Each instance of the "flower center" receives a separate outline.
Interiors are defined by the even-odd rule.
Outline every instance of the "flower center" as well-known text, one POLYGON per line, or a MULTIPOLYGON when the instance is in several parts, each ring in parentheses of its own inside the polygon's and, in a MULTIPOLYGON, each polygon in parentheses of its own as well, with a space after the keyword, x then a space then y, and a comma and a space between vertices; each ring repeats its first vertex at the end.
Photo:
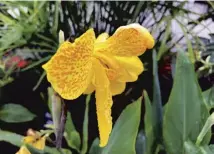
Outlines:
POLYGON ((113 80, 118 76, 118 72, 120 67, 116 61, 114 57, 115 56, 109 55, 107 55, 99 52, 95 52, 94 55, 94 57, 98 59, 101 63, 105 69, 106 71, 107 77, 108 75, 109 80, 113 80))

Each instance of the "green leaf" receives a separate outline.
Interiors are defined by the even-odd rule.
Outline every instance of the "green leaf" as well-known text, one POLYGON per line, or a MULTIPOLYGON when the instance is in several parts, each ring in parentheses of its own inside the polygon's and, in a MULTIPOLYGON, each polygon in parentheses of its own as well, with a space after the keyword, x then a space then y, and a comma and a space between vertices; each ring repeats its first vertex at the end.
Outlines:
POLYGON ((202 141, 204 138, 204 137, 207 133, 208 132, 210 131, 211 127, 214 123, 214 113, 212 113, 208 118, 203 128, 197 138, 196 145, 198 145, 199 146, 202 141))
MULTIPOLYGON (((162 141, 162 127, 163 115, 162 102, 160 88, 158 75, 158 71, 157 60, 156 53, 154 50, 152 54, 153 58, 153 89, 153 93, 152 110, 152 121, 154 129, 153 128, 154 133, 156 140, 155 138, 155 143, 153 149, 154 151, 157 147, 159 143, 160 145, 162 141)), ((153 150, 152 154, 154 152, 153 150)))
POLYGON ((20 147, 22 144, 22 142, 23 136, 22 136, 18 134, 13 133, 6 131, 0 130, 0 141, 4 141, 16 146, 20 147))
POLYGON ((190 141, 186 141, 184 144, 184 148, 186 153, 189 154, 201 154, 200 149, 200 148, 195 145, 190 141))
MULTIPOLYGON (((4 141, 16 146, 20 147, 25 144, 22 141, 24 137, 24 136, 7 131, 0 130, 0 141, 4 141)), ((55 148, 50 148, 52 147, 45 146, 45 149, 44 150, 40 150, 36 149, 33 147, 29 145, 26 145, 28 149, 33 153, 31 154, 60 154, 62 153, 55 148)), ((62 151, 66 154, 71 154, 71 152, 66 149, 62 149, 62 151)))
MULTIPOLYGON (((208 109, 206 107, 203 101, 201 89, 199 87, 192 63, 188 59, 184 52, 179 52, 177 58, 175 77, 173 86, 168 103, 165 107, 163 127, 163 133, 165 145, 168 153, 173 154, 184 154, 184 142, 188 140, 195 142, 205 122, 209 115, 208 109)), ((204 142, 207 144, 210 138, 210 134, 208 134, 204 142)))
POLYGON ((67 142, 70 147, 78 151, 78 152, 80 151, 80 147, 81 141, 79 133, 77 132, 73 123, 72 118, 70 112, 67 113, 67 118, 65 128, 65 132, 64 134, 66 135, 64 135, 67 142))
POLYGON ((153 149, 153 145, 155 140, 154 129, 153 131, 154 127, 153 119, 152 116, 153 118, 152 107, 151 102, 146 91, 142 92, 144 93, 145 107, 145 112, 144 123, 145 127, 146 143, 146 153, 148 154, 152 154, 152 151, 155 151, 155 149, 153 149))
POLYGON ((85 154, 87 152, 88 146, 88 118, 89 104, 91 96, 92 95, 88 95, 86 98, 86 105, 84 118, 83 127, 83 136, 82 145, 81 154, 85 154))
POLYGON ((59 149, 59 150, 55 148, 49 147, 46 146, 44 149, 45 150, 41 150, 37 149, 34 147, 28 144, 26 144, 27 149, 33 154, 72 154, 72 152, 70 150, 66 149, 59 149))
POLYGON ((209 109, 214 108, 214 94, 213 96, 214 92, 214 85, 213 87, 203 92, 203 97, 206 103, 209 108, 209 109))
POLYGON ((25 122, 33 120, 33 119, 37 116, 29 111, 29 110, 22 106, 17 104, 5 104, 7 105, 3 105, 0 109, 0 118, 1 120, 6 122, 13 123, 25 122))
POLYGON ((102 154, 121 154, 119 153, 128 154, 135 154, 135 144, 139 126, 141 113, 141 99, 140 97, 137 101, 129 105, 125 108, 120 116, 116 122, 116 123, 110 136, 107 146, 103 148, 102 154))
POLYGON ((186 43, 188 48, 186 49, 188 49, 188 53, 190 58, 190 61, 193 63, 195 63, 195 55, 192 47, 191 40, 188 36, 188 29, 186 29, 186 25, 185 25, 178 20, 176 19, 177 22, 180 27, 181 28, 186 39, 186 43))
POLYGON ((210 146, 206 145, 202 146, 197 146, 190 141, 186 141, 184 144, 186 154, 212 154, 214 153, 214 149, 213 147, 214 145, 208 145, 210 146))
POLYGON ((103 148, 99 147, 99 141, 100 143, 99 138, 96 138, 93 142, 89 151, 89 154, 102 154, 102 149, 103 148))
POLYGON ((36 154, 48 154, 46 153, 42 150, 37 149, 32 146, 28 144, 26 144, 27 149, 31 152, 29 153, 36 154))
POLYGON ((143 131, 144 130, 140 130, 137 137, 136 142, 135 149, 136 147, 136 154, 145 154, 146 152, 146 140, 145 135, 143 131))
POLYGON ((153 52, 153 86, 154 84, 153 91, 153 100, 152 105, 147 94, 145 90, 144 92, 145 104, 146 109, 145 118, 144 124, 145 123, 146 142, 147 142, 146 146, 146 150, 147 154, 154 154, 159 144, 161 145, 162 143, 162 130, 163 112, 162 103, 158 75, 156 52, 154 50, 153 52))

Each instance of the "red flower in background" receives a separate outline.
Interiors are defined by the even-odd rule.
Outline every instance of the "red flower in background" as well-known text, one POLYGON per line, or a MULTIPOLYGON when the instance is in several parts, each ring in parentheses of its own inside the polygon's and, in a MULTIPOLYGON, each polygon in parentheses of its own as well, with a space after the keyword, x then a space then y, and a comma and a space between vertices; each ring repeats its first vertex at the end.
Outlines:
POLYGON ((8 61, 7 59, 5 63, 6 64, 6 68, 8 68, 14 65, 15 65, 16 68, 23 68, 27 66, 28 65, 28 61, 27 61, 23 59, 21 58, 23 57, 17 56, 13 56, 9 58, 8 57, 8 61))
POLYGON ((159 73, 164 76, 166 76, 171 75, 172 71, 171 73, 171 58, 169 57, 165 57, 163 61, 159 66, 159 73))

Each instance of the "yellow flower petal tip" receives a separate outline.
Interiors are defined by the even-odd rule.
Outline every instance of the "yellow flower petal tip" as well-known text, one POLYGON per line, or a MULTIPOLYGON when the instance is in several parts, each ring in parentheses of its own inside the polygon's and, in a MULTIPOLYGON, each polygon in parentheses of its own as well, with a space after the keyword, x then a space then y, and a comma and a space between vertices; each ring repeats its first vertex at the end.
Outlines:
POLYGON ((24 146, 21 146, 20 150, 17 152, 15 153, 18 154, 31 154, 28 149, 24 146))
POLYGON ((67 41, 66 41, 60 45, 60 46, 56 53, 47 63, 42 66, 45 70, 47 74, 47 78, 48 80, 51 84, 53 88, 62 98, 70 100, 75 99, 81 95, 86 89, 89 83, 89 78, 92 68, 92 56, 94 47, 95 39, 94 29, 90 29, 89 30, 85 32, 85 33, 75 40, 74 44, 67 41))
POLYGON ((109 36, 108 33, 103 33, 101 34, 100 34, 96 40, 96 43, 100 43, 106 41, 106 40, 109 36))
POLYGON ((142 39, 142 43, 147 47, 145 48, 152 49, 154 47, 155 43, 153 36, 152 36, 148 30, 144 27, 137 23, 132 23, 134 24, 130 24, 126 26, 122 26, 117 29, 115 33, 117 33, 121 32, 125 29, 131 29, 136 30, 138 31, 138 35, 137 33, 135 34, 139 36, 131 36, 136 38, 140 38, 142 39))
POLYGON ((100 36, 102 41, 98 41, 101 43, 97 43, 95 47, 95 52, 98 52, 106 54, 110 54, 116 56, 128 57, 131 56, 138 56, 142 54, 148 49, 154 48, 153 47, 155 43, 154 39, 148 30, 142 26, 136 23, 128 25, 119 27, 111 37, 107 38, 108 37, 104 35, 100 36), (106 39, 106 41, 102 40, 106 39))

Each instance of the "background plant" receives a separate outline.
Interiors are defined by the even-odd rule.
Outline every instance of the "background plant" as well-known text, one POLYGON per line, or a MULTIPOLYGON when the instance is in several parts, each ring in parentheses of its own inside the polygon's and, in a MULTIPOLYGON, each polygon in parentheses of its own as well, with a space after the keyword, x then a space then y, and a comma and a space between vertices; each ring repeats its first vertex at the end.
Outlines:
MULTIPOLYGON (((173 141, 176 140, 179 148, 179 153, 185 152, 190 153, 194 151, 200 152, 208 150, 212 151, 212 146, 207 146, 210 136, 209 134, 202 138, 203 142, 196 142, 198 136, 209 115, 208 112, 213 108, 213 88, 211 88, 213 81, 213 53, 212 42, 208 45, 199 38, 197 33, 193 29, 207 19, 213 20, 213 2, 200 2, 207 7, 202 13, 198 13, 186 7, 189 2, 88 2, 71 2, 67 1, 59 2, 40 2, 34 1, 24 2, 0 1, 0 50, 1 64, 0 68, 1 104, 0 119, 9 122, 22 122, 40 118, 43 113, 36 116, 20 106, 18 108, 21 110, 16 114, 23 113, 28 114, 28 120, 17 121, 16 116, 12 111, 18 106, 12 102, 8 102, 5 95, 13 96, 10 93, 6 94, 8 86, 14 89, 13 84, 20 82, 20 78, 24 78, 27 74, 31 74, 24 80, 31 80, 30 91, 34 90, 45 112, 49 111, 46 104, 48 98, 47 89, 49 86, 45 78, 45 74, 41 68, 41 64, 47 61, 54 53, 58 46, 58 34, 59 30, 64 31, 65 39, 72 41, 90 27, 94 28, 97 35, 105 31, 111 34, 120 26, 134 22, 138 22, 149 29, 155 37, 156 45, 152 52, 149 51, 139 58, 145 63, 146 71, 141 75, 136 83, 128 84, 126 90, 123 95, 114 98, 115 106, 112 111, 115 123, 114 132, 121 132, 123 135, 118 134, 111 141, 112 145, 108 146, 104 149, 100 149, 96 146, 98 140, 94 141, 91 148, 89 148, 96 134, 91 132, 90 120, 93 107, 93 94, 89 106, 89 133, 87 138, 87 115, 84 119, 84 127, 82 122, 76 122, 74 112, 75 105, 65 102, 71 106, 70 110, 73 120, 67 120, 65 138, 68 144, 68 148, 72 148, 73 153, 77 152, 86 153, 87 150, 91 153, 106 153, 121 150, 117 148, 123 145, 124 139, 117 136, 124 136, 123 124, 126 116, 132 117, 127 126, 132 125, 133 133, 123 137, 128 138, 127 142, 126 151, 130 153, 149 153, 158 153, 158 151, 165 151, 168 153, 173 153, 178 152, 173 141), (140 101, 132 104, 122 112, 126 105, 140 97, 144 89, 147 93, 144 90, 145 113, 145 118, 139 120, 141 111, 136 109, 140 108, 140 101), (187 51, 189 59, 183 55, 179 61, 175 53, 170 51, 179 51, 182 50, 187 51), (182 32, 179 36, 173 33, 172 26, 175 22, 182 32), (185 125, 178 125, 179 129, 175 133, 173 128, 175 120, 178 124, 178 116, 181 122, 186 121, 185 125), (194 126, 194 122, 198 122, 197 130, 191 132, 191 137, 188 136, 189 129, 194 126), (135 141, 138 130, 138 125, 145 130, 138 133, 135 150, 135 141), (28 63, 23 67, 18 67, 22 59, 28 63), (172 76, 174 80, 174 84, 173 88, 166 85, 172 82, 172 76), (202 90, 206 90, 201 97, 201 91, 198 85, 197 78, 202 90), (157 52, 156 58, 152 60, 152 53, 157 52), (190 14, 197 16, 194 20, 190 18, 190 14), (14 61, 14 56, 18 56, 20 58, 14 61), (175 65, 176 58, 180 68, 175 65), (197 77, 195 77, 194 66, 197 72, 197 77), (184 89, 188 89, 188 94, 184 93, 184 89), (134 114, 131 114, 133 110, 138 111, 134 114), (173 129, 173 135, 168 134, 173 129), (206 107, 202 104, 205 100, 206 107), (188 112, 194 108, 194 112, 188 112), (164 103, 168 104, 162 108, 164 103), (188 95, 195 96, 191 98, 188 95), (156 59, 158 63, 156 67, 156 59), (194 105, 197 103, 202 105, 194 105)), ((13 140, 6 139, 2 136, 1 140, 8 141, 16 145, 20 146, 21 142, 20 138, 13 134, 3 132, 0 134, 7 134, 12 135, 13 140)), ((85 96, 79 99, 81 100, 83 108, 80 112, 85 110, 85 96)), ((27 106, 28 109, 33 111, 33 104, 27 106)), ((42 125, 37 129, 43 129, 44 119, 42 125)), ((19 84, 20 89, 26 85, 19 84)), ((24 105, 23 101, 17 103, 24 105)), ((27 117, 21 114, 20 117, 27 117)), ((3 123, 2 128, 7 124, 3 123)), ((206 24, 203 29, 207 29, 206 24)), ((78 119, 83 119, 78 115, 78 119)), ((25 129, 32 126, 28 125, 25 129)), ((23 100, 27 98, 26 94, 23 100)), ((68 118, 71 117, 69 112, 68 118)))

